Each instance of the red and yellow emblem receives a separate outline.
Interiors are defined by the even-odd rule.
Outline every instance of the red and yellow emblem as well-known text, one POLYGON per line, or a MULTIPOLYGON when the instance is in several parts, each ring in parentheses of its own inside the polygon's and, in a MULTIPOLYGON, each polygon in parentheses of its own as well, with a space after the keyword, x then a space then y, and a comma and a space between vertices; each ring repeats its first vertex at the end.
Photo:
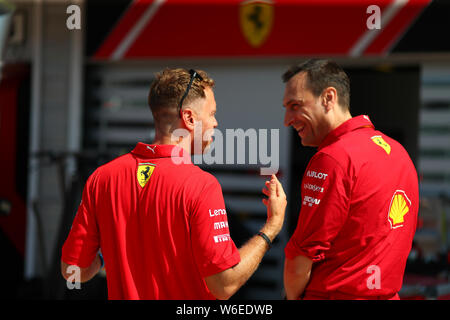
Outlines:
POLYGON ((410 205, 411 207, 411 202, 404 191, 398 189, 393 195, 389 209, 388 219, 390 223, 392 229, 398 228, 403 226, 404 222, 404 217, 409 211, 410 205))
POLYGON ((251 46, 256 48, 261 46, 266 40, 269 35, 273 25, 274 13, 273 2, 270 0, 248 0, 242 2, 239 9, 241 30, 246 40, 251 46))
POLYGON ((391 151, 391 146, 380 136, 375 136, 371 137, 372 140, 375 144, 384 149, 385 152, 389 155, 391 151))
POLYGON ((137 178, 139 185, 143 188, 149 180, 155 168, 155 165, 151 163, 140 163, 138 166, 137 174, 137 178))

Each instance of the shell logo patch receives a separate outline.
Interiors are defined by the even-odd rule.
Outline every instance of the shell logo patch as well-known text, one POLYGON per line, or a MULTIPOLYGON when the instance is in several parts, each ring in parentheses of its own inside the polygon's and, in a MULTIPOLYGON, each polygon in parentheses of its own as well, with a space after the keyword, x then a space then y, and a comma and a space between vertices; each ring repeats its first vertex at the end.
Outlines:
POLYGON ((274 15, 273 1, 269 0, 248 0, 241 3, 239 11, 241 30, 246 40, 251 46, 256 48, 261 46, 266 40, 272 28, 274 15))
POLYGON ((151 163, 140 163, 138 166, 137 174, 137 178, 139 185, 143 188, 149 180, 155 168, 155 165, 151 163))
POLYGON ((404 221, 404 217, 409 211, 410 205, 411 207, 411 202, 403 190, 396 190, 392 198, 391 203, 389 209, 388 219, 390 223, 392 229, 398 228, 403 226, 404 221))
POLYGON ((377 145, 384 149, 387 154, 389 155, 391 151, 391 148, 389 144, 380 136, 374 136, 370 138, 372 139, 372 141, 377 145))

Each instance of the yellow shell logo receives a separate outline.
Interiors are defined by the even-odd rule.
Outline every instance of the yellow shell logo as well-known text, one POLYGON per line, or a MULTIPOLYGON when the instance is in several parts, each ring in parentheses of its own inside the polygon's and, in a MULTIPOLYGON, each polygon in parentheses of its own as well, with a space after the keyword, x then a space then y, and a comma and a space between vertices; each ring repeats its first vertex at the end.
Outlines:
POLYGON ((240 24, 242 32, 247 41, 251 46, 256 48, 261 46, 267 38, 272 28, 274 14, 273 3, 269 0, 249 0, 241 3, 239 11, 240 17, 240 24))
POLYGON ((142 163, 138 165, 137 176, 137 178, 138 182, 141 187, 144 187, 149 180, 155 168, 155 165, 150 163, 142 163))
POLYGON ((370 138, 372 139, 372 141, 377 145, 384 149, 387 154, 389 155, 391 151, 391 148, 389 144, 380 136, 374 136, 370 138))
POLYGON ((409 208, 411 203, 407 196, 405 192, 401 190, 397 190, 394 194, 392 198, 390 206, 389 211, 388 219, 391 225, 391 229, 402 227, 404 222, 404 216, 409 212, 409 208))

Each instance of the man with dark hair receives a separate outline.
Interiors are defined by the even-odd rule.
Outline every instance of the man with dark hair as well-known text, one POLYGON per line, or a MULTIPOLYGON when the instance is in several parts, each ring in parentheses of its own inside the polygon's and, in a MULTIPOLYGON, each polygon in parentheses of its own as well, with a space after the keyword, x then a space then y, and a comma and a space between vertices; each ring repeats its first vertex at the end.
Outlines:
POLYGON ((155 122, 156 140, 150 145, 139 142, 134 150, 98 168, 89 178, 83 192, 82 200, 69 235, 62 250, 61 272, 67 280, 76 266, 80 271, 80 283, 89 280, 97 273, 102 263, 98 251, 100 247, 104 258, 108 287, 109 299, 228 299, 244 284, 255 271, 283 224, 286 205, 286 195, 274 174, 262 192, 269 197, 262 202, 267 206, 267 221, 260 231, 238 250, 230 236, 225 206, 221 188, 216 178, 190 162, 191 149, 195 152, 205 152, 212 140, 211 131, 217 126, 216 107, 213 90, 214 82, 204 71, 177 69, 167 69, 157 75, 149 94, 149 103, 155 122), (194 133, 199 122, 202 128, 201 134, 194 133), (193 146, 197 143, 202 147, 198 150, 193 146), (175 135, 180 130, 188 134, 175 135))
POLYGON ((282 76, 284 82, 286 83, 293 77, 304 70, 306 73, 308 89, 312 92, 315 97, 318 97, 323 91, 327 87, 331 86, 335 88, 339 97, 339 105, 346 109, 350 109, 350 82, 347 75, 342 68, 333 61, 325 60, 317 60, 311 59, 302 64, 293 66, 287 71, 282 76))
POLYGON ((375 129, 367 115, 352 117, 349 111, 350 89, 348 75, 335 63, 328 60, 310 60, 290 68, 282 77, 286 84, 283 102, 285 109, 284 125, 294 127, 301 139, 302 145, 316 147, 318 151, 309 162, 302 180, 301 195, 302 204, 296 229, 285 249, 285 259, 284 281, 287 299, 398 299, 398 292, 401 288, 406 261, 411 247, 415 230, 419 203, 417 173, 407 152, 399 143, 375 129))

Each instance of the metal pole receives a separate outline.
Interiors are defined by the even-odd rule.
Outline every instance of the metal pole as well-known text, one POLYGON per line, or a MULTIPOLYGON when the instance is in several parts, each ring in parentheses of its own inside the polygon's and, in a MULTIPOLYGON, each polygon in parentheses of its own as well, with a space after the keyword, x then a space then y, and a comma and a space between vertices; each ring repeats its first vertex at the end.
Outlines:
MULTIPOLYGON (((84 19, 84 0, 77 0, 72 2, 81 8, 82 16, 82 23, 81 30, 73 30, 69 31, 71 43, 70 42, 71 48, 70 49, 71 57, 69 71, 68 115, 67 124, 68 122, 67 143, 68 151, 73 152, 79 152, 81 147, 81 140, 82 134, 81 130, 82 126, 82 118, 83 106, 82 102, 83 90, 83 67, 84 39, 85 26, 84 19)), ((76 172, 76 163, 75 159, 71 157, 68 160, 67 166, 66 181, 70 181, 70 177, 76 172)))
MULTIPOLYGON (((29 154, 32 155, 40 149, 40 117, 41 113, 42 75, 42 43, 43 39, 42 35, 43 17, 43 0, 35 0, 34 4, 32 22, 32 63, 31 96, 30 125, 30 150, 29 154)), ((36 276, 36 262, 37 242, 37 226, 36 217, 33 213, 33 203, 38 198, 39 182, 39 159, 30 155, 29 162, 29 170, 28 172, 29 178, 27 205, 27 224, 25 256, 25 266, 24 275, 25 279, 30 279, 36 276)))

